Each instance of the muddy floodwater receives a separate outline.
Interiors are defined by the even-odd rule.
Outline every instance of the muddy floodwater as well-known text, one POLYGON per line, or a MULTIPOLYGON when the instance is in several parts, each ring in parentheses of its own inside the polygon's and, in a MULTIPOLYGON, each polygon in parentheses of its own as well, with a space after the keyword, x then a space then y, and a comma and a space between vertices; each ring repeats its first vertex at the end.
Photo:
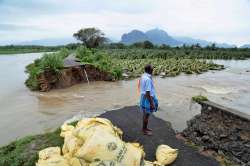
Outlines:
MULTIPOLYGON (((61 125, 65 121, 69 119, 73 120, 82 117, 91 117, 102 113, 106 111, 119 108, 138 104, 137 79, 129 81, 109 82, 92 82, 89 84, 81 84, 66 89, 54 90, 48 93, 32 92, 25 87, 24 82, 27 76, 24 72, 26 65, 30 63, 36 58, 41 57, 40 53, 35 54, 3 55, 0 56, 0 145, 4 145, 18 138, 28 135, 32 135, 45 132, 50 131, 61 125)), ((216 63, 223 64, 228 68, 222 71, 212 71, 198 75, 182 75, 172 78, 163 78, 155 77, 154 79, 161 109, 154 115, 171 122, 174 129, 180 131, 186 126, 186 121, 190 119, 200 112, 200 106, 196 104, 191 104, 191 97, 198 94, 206 95, 211 100, 227 107, 230 107, 249 114, 250 100, 250 60, 231 61, 215 61, 216 63)))

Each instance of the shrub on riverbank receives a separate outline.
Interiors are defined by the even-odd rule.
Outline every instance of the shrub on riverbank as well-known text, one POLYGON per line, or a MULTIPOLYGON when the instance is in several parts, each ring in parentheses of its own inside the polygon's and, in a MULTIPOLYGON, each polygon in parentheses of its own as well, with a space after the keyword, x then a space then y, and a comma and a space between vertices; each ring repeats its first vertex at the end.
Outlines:
POLYGON ((45 54, 42 58, 38 59, 35 60, 34 63, 30 64, 27 66, 26 67, 26 73, 28 73, 28 78, 25 83, 31 90, 38 90, 39 88, 39 83, 38 78, 41 73, 47 70, 50 71, 57 73, 61 72, 60 71, 63 67, 64 58, 66 58, 69 54, 69 50, 68 50, 64 48, 59 51, 59 52, 47 54, 45 54))
POLYGON ((102 51, 95 51, 87 48, 83 46, 81 46, 77 48, 76 52, 76 56, 79 60, 80 58, 81 63, 86 64, 90 64, 101 70, 105 72, 111 73, 113 77, 117 80, 121 78, 122 76, 122 67, 111 59, 111 57, 106 53, 102 51))
POLYGON ((196 96, 194 96, 193 95, 192 100, 196 102, 208 101, 208 98, 205 96, 200 95, 196 96))

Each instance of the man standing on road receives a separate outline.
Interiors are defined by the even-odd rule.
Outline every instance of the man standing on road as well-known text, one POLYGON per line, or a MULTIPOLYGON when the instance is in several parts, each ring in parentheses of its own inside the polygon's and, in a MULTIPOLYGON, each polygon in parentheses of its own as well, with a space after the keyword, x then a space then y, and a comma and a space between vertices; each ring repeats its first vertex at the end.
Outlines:
POLYGON ((149 117, 152 113, 157 111, 158 107, 158 101, 156 95, 154 84, 152 79, 153 67, 153 66, 149 64, 145 66, 145 72, 141 77, 139 84, 140 88, 140 96, 141 94, 140 101, 140 108, 142 112, 143 110, 143 124, 142 131, 144 135, 152 135, 152 130, 148 128, 148 125, 149 117))

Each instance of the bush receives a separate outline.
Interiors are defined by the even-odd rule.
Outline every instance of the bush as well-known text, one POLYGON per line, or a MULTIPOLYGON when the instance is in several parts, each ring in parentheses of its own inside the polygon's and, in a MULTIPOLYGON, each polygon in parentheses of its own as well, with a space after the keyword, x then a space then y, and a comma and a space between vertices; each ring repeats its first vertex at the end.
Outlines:
POLYGON ((200 102, 204 101, 208 101, 208 98, 204 96, 200 95, 192 97, 192 100, 199 103, 200 102))
POLYGON ((93 52, 89 49, 84 46, 81 46, 77 48, 76 51, 76 58, 80 59, 82 63, 93 63, 94 61, 93 56, 93 52))
POLYGON ((84 64, 90 64, 94 66, 102 71, 110 73, 115 77, 113 78, 117 79, 121 78, 122 73, 122 69, 121 67, 116 65, 117 64, 112 64, 112 62, 111 58, 106 52, 100 51, 95 52, 83 46, 80 46, 76 51, 76 57, 84 64))
POLYGON ((122 77, 123 72, 122 67, 118 66, 115 66, 112 71, 113 72, 111 72, 115 79, 118 80, 122 77))
POLYGON ((61 48, 57 54, 64 59, 69 56, 70 52, 67 48, 62 48, 62 50, 61 48))
POLYGON ((39 88, 39 83, 38 78, 40 74, 46 70, 58 73, 62 68, 63 70, 64 60, 69 54, 69 50, 68 50, 64 48, 59 51, 59 52, 47 54, 44 54, 43 58, 37 59, 33 62, 35 63, 29 64, 30 65, 26 66, 26 70, 25 72, 29 75, 27 80, 25 82, 26 86, 30 88, 32 90, 38 90, 39 88))
POLYGON ((64 59, 61 55, 57 53, 52 53, 54 54, 45 54, 42 59, 40 63, 40 67, 44 70, 49 70, 54 72, 58 72, 59 70, 63 68, 64 60, 64 59))

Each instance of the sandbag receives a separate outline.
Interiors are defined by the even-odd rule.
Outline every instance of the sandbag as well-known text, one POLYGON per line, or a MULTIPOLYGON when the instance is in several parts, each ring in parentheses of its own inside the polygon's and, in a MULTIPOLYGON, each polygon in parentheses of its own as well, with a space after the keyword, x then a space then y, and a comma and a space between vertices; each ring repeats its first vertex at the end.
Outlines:
POLYGON ((54 156, 58 156, 58 155, 60 156, 61 155, 61 151, 60 147, 51 147, 47 148, 43 150, 42 149, 39 153, 39 159, 46 160, 54 156))
POLYGON ((162 145, 158 146, 158 147, 156 151, 156 158, 158 163, 164 165, 168 165, 172 163, 176 160, 178 153, 178 149, 174 149, 167 145, 162 145))
POLYGON ((84 141, 89 137, 96 131, 94 130, 104 130, 116 136, 122 137, 122 131, 118 128, 112 125, 112 124, 108 119, 100 118, 86 118, 88 119, 84 119, 78 122, 76 127, 74 131, 73 130, 73 135, 83 140, 84 141))
POLYGON ((73 130, 74 130, 74 126, 69 125, 65 124, 61 126, 61 132, 60 136, 63 137, 64 137, 64 144, 62 150, 62 151, 64 155, 68 153, 72 156, 75 154, 80 147, 81 145, 82 147, 83 141, 80 139, 79 139, 72 134, 73 130))
POLYGON ((64 144, 62 150, 64 155, 68 153, 72 156, 74 156, 74 155, 82 145, 83 144, 82 140, 78 139, 73 135, 69 135, 67 136, 66 136, 64 140, 64 144))
POLYGON ((143 162, 145 162, 141 165, 146 166, 164 166, 156 162, 153 162, 144 160, 143 162))
POLYGON ((69 125, 65 123, 61 126, 61 130, 62 134, 64 132, 70 131, 74 131, 73 130, 75 127, 71 125, 69 125))
POLYGON ((61 151, 59 147, 51 147, 46 149, 45 149, 39 152, 39 159, 37 163, 36 162, 36 166, 70 166, 67 161, 62 155, 61 157, 61 151))
POLYGON ((85 160, 89 162, 102 161, 116 161, 118 164, 126 166, 140 165, 140 163, 143 157, 144 157, 144 153, 141 147, 137 144, 126 143, 122 141, 119 137, 114 136, 114 135, 104 130, 99 130, 99 129, 94 132, 92 136, 87 139, 84 144, 79 150, 76 154, 76 156, 85 160))
POLYGON ((62 157, 61 153, 61 149, 58 147, 53 147, 45 149, 39 152, 39 159, 35 166, 102 166, 106 165, 113 166, 138 166, 142 165, 147 166, 162 166, 171 164, 177 157, 178 151, 177 149, 173 149, 166 145, 162 145, 158 146, 156 153, 156 157, 157 161, 153 162, 148 161, 144 160, 145 154, 142 147, 137 143, 127 143, 121 140, 122 132, 121 130, 113 125, 109 120, 101 118, 89 118, 79 121, 75 127, 70 125, 65 124, 61 126, 61 132, 60 136, 64 137, 64 144, 62 149, 63 155, 62 157))
POLYGON ((89 164, 89 166, 121 166, 115 161, 97 161, 99 162, 94 162, 89 164))
POLYGON ((79 158, 73 157, 71 155, 67 154, 63 156, 65 157, 63 158, 67 159, 68 162, 70 166, 89 166, 89 163, 84 160, 79 158))

